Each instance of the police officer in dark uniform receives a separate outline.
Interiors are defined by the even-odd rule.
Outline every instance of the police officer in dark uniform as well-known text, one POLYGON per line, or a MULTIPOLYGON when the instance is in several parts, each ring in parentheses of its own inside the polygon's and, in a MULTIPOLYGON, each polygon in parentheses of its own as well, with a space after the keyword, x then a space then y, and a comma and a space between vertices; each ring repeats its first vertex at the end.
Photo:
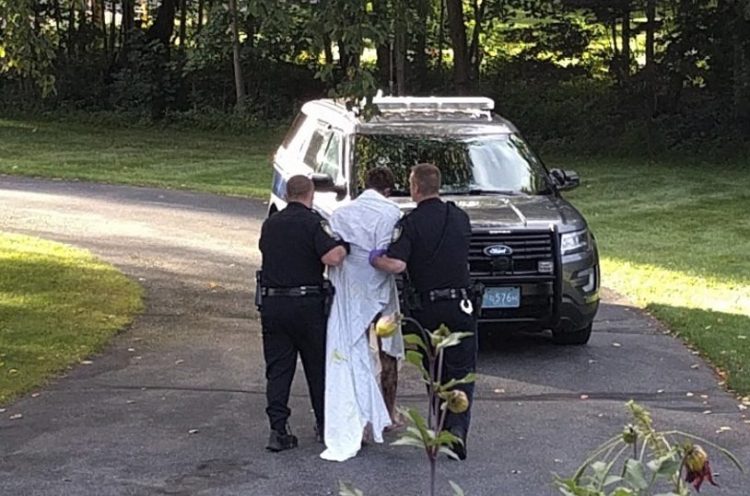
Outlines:
POLYGON ((308 177, 297 175, 288 180, 286 192, 288 207, 270 217, 263 223, 259 244, 262 255, 262 268, 258 277, 259 286, 256 290, 256 301, 261 313, 264 358, 266 362, 267 395, 267 414, 272 428, 267 449, 275 452, 297 447, 297 438, 289 432, 287 422, 291 412, 287 404, 299 354, 302 360, 316 421, 316 435, 322 436, 327 314, 326 307, 332 297, 332 289, 323 276, 325 265, 338 266, 347 254, 346 244, 332 232, 327 222, 316 212, 311 209, 314 191, 313 183, 308 177))
MULTIPOLYGON (((446 348, 444 358, 444 373, 441 381, 460 379, 476 369, 477 344, 477 321, 473 306, 468 260, 471 231, 469 216, 452 202, 443 202, 439 197, 441 175, 438 168, 431 164, 421 164, 412 168, 410 179, 410 189, 412 198, 418 206, 399 221, 395 228, 391 243, 387 250, 374 250, 371 256, 371 265, 394 274, 407 271, 411 284, 416 290, 417 302, 411 310, 411 316, 430 331, 444 324, 453 332, 472 332, 473 336, 463 339, 458 346, 446 348)), ((452 447, 461 460, 466 459, 466 441, 470 420, 470 409, 461 414, 447 413, 445 428, 464 441, 452 447)), ((457 386, 467 394, 471 405, 474 387, 473 383, 457 386)))

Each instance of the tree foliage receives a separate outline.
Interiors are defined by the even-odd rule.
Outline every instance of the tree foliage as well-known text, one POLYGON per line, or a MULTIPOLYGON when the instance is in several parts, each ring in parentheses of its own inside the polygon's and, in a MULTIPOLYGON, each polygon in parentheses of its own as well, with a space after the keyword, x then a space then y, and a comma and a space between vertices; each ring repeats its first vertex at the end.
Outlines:
POLYGON ((90 110, 125 110, 160 118, 175 112, 227 111, 238 107, 259 119, 287 118, 304 100, 327 95, 355 100, 373 95, 378 88, 394 94, 487 94, 501 101, 524 127, 543 131, 551 116, 580 103, 579 114, 602 120, 587 127, 581 118, 574 126, 558 126, 551 135, 569 140, 572 129, 590 134, 610 126, 643 126, 649 136, 659 129, 669 146, 683 141, 746 132, 750 127, 750 0, 291 0, 236 0, 237 15, 232 17, 228 0, 0 0, 0 103, 51 108, 60 107, 90 110), (546 102, 547 119, 537 118, 536 101, 546 102), (678 124, 671 116, 682 116, 678 124))

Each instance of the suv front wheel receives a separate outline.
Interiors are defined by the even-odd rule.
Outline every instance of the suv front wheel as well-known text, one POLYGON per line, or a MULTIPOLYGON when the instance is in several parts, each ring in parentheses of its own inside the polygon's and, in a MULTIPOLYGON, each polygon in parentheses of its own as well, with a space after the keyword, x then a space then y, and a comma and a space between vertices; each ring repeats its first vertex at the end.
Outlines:
POLYGON ((580 330, 572 331, 567 331, 564 329, 553 329, 552 334, 554 344, 565 345, 585 345, 589 341, 592 331, 593 324, 589 324, 589 325, 580 330))

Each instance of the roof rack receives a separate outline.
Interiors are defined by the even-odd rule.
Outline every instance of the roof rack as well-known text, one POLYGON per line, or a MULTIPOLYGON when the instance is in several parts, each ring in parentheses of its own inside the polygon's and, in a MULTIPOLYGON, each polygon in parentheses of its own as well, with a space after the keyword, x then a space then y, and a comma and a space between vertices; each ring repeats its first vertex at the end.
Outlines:
POLYGON ((489 114, 494 108, 494 102, 491 98, 481 97, 405 97, 384 96, 378 95, 373 98, 372 103, 376 105, 381 113, 392 112, 458 112, 485 113, 489 114))

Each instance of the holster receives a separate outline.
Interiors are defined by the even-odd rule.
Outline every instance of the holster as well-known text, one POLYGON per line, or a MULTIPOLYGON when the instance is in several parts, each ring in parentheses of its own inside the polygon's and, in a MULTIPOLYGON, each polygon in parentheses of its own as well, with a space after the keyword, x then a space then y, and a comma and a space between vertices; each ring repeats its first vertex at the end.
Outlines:
POLYGON ((407 275, 397 279, 397 288, 399 289, 400 301, 402 309, 406 315, 410 315, 411 312, 418 311, 422 309, 421 299, 419 294, 416 289, 411 283, 407 275))
POLYGON ((470 297, 472 301, 474 308, 474 313, 477 317, 481 315, 480 314, 483 302, 483 296, 485 288, 484 284, 476 280, 470 287, 470 297))
POLYGON ((261 278, 262 271, 258 270, 255 274, 256 281, 255 292, 255 306, 259 312, 262 308, 262 301, 261 278))
POLYGON ((323 283, 324 305, 323 309, 325 317, 329 317, 335 293, 335 288, 329 280, 325 280, 323 283))

